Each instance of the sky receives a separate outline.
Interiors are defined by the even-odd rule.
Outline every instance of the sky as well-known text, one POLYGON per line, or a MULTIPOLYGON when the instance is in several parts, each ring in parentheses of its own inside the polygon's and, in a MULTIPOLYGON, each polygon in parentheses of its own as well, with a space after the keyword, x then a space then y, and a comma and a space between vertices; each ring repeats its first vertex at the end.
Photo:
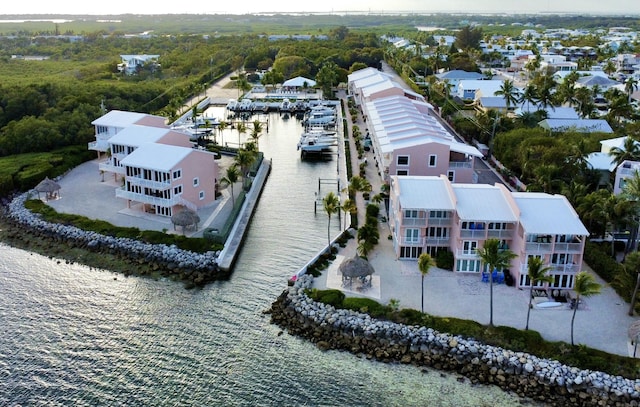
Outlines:
POLYGON ((246 14, 264 12, 335 12, 362 11, 374 13, 388 13, 400 11, 427 12, 503 13, 548 13, 609 14, 640 15, 640 1, 636 0, 496 0, 385 0, 327 0, 315 2, 308 1, 300 3, 290 0, 245 0, 238 2, 215 0, 191 0, 184 3, 163 1, 154 2, 122 0, 72 2, 68 1, 32 0, 28 1, 4 1, 0 11, 0 15, 48 14, 97 15, 138 14, 246 14))

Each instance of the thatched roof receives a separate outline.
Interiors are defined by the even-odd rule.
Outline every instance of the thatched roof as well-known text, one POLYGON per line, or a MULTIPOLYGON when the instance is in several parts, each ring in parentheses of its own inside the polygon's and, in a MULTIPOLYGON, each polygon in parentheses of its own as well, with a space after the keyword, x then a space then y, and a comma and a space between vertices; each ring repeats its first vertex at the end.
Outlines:
POLYGON ((37 192, 50 193, 57 191, 61 189, 60 185, 47 177, 43 180, 34 188, 37 192))
POLYGON ((192 210, 187 208, 175 210, 171 218, 171 220, 174 225, 183 226, 197 225, 200 221, 200 219, 196 212, 192 210))
POLYGON ((365 259, 359 256, 355 256, 355 257, 345 260, 340 264, 339 269, 340 273, 344 276, 349 277, 358 277, 367 276, 373 274, 375 270, 371 264, 365 259))

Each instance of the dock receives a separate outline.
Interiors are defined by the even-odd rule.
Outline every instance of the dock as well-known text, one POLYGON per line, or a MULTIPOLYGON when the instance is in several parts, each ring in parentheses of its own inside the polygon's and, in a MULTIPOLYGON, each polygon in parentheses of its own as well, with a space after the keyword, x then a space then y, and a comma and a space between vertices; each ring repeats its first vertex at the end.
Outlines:
POLYGON ((268 176, 271 170, 271 160, 263 159, 254 179, 251 188, 247 194, 245 200, 221 252, 218 257, 218 267, 222 270, 227 272, 231 270, 235 262, 245 237, 256 207, 268 176))

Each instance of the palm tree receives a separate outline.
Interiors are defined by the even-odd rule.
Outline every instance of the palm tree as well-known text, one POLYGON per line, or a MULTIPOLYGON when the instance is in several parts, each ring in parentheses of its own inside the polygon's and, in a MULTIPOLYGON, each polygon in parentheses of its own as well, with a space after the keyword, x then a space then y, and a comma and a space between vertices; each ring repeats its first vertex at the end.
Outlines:
POLYGON ((636 140, 631 137, 627 136, 625 139, 622 147, 612 147, 609 153, 610 156, 612 156, 612 163, 615 163, 618 167, 624 160, 635 161, 640 161, 640 144, 636 140))
POLYGON ((340 204, 339 197, 335 194, 333 192, 329 192, 323 199, 323 207, 328 217, 327 235, 328 239, 328 249, 329 255, 331 252, 331 243, 330 228, 331 218, 333 214, 337 213, 340 209, 340 204))
POLYGON ((626 257, 624 265, 625 271, 630 274, 635 274, 636 278, 636 282, 631 298, 630 303, 630 307, 628 313, 629 316, 633 316, 634 314, 635 305, 638 291, 640 288, 640 252, 637 251, 630 254, 626 257))
POLYGON ((418 258, 418 268, 421 274, 421 286, 422 290, 421 301, 421 312, 425 313, 424 312, 424 280, 425 276, 429 273, 431 267, 435 266, 435 262, 429 254, 425 252, 421 254, 418 258))
POLYGON ((259 139, 262 134, 263 130, 263 126, 261 122, 258 120, 254 120, 252 124, 253 124, 253 127, 251 131, 251 139, 255 142, 257 150, 258 148, 259 150, 258 141, 259 139))
POLYGON ((517 257, 515 253, 508 249, 505 250, 500 248, 500 240, 492 238, 486 240, 482 249, 477 250, 477 254, 480 258, 483 264, 488 267, 490 287, 490 320, 489 325, 493 327, 493 269, 504 269, 508 267, 513 258, 517 257))
POLYGON ((519 89, 514 86, 514 82, 510 80, 507 80, 502 83, 499 90, 493 93, 498 96, 503 96, 506 106, 507 112, 509 111, 511 106, 515 106, 520 100, 520 93, 519 89))
POLYGON ((217 128, 220 136, 221 136, 221 140, 220 145, 224 145, 223 133, 226 129, 228 126, 227 122, 223 120, 224 121, 220 121, 217 128))
POLYGON ((237 124, 236 129, 238 133, 238 147, 240 150, 241 146, 241 134, 246 133, 247 129, 247 127, 245 123, 243 122, 241 122, 237 124))
POLYGON ((571 345, 574 346, 574 323, 575 317, 580 301, 580 297, 589 297, 600 293, 601 289, 601 285, 595 281, 594 277, 585 271, 581 271, 575 275, 575 282, 574 289, 576 296, 573 313, 571 321, 571 345))
POLYGON ((231 188, 232 205, 235 206, 234 184, 238 181, 239 176, 239 172, 237 167, 235 164, 227 168, 226 172, 226 176, 219 181, 224 184, 229 185, 231 188))
MULTIPOLYGON (((356 203, 353 199, 347 198, 343 203, 340 208, 345 212, 345 216, 344 229, 348 228, 347 227, 347 219, 349 215, 357 213, 357 208, 356 203)), ((350 220, 349 223, 350 225, 350 220)))
POLYGON ((633 77, 629 77, 625 82, 625 92, 627 92, 629 104, 631 101, 631 96, 634 91, 638 89, 638 81, 637 79, 633 77))
POLYGON ((539 102, 537 94, 537 89, 534 85, 529 83, 524 89, 521 98, 523 102, 527 102, 527 110, 530 111, 530 106, 532 105, 537 106, 538 102, 539 102))
POLYGON ((529 326, 530 312, 532 307, 533 289, 536 284, 541 282, 545 282, 549 283, 553 281, 552 277, 546 274, 547 272, 551 270, 551 267, 543 267, 543 261, 541 257, 530 257, 528 260, 528 275, 530 282, 529 303, 526 323, 525 330, 529 330, 529 326))

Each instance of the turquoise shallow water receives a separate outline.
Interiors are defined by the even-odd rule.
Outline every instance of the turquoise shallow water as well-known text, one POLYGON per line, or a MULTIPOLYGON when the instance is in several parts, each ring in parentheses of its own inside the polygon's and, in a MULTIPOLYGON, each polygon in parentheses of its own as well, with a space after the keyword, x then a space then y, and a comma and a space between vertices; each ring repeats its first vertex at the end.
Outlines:
POLYGON ((326 240, 326 216, 313 213, 313 201, 318 179, 335 176, 336 161, 311 163, 301 162, 295 148, 300 129, 298 122, 271 115, 269 133, 259 140, 267 158, 273 158, 273 168, 231 279, 196 290, 186 290, 178 283, 122 276, 111 272, 66 263, 0 245, 0 406, 227 406, 513 406, 520 401, 496 388, 459 383, 454 376, 408 366, 382 364, 337 351, 321 352, 309 343, 281 332, 263 313, 286 286, 286 279, 303 265, 310 255, 318 251, 326 240))

